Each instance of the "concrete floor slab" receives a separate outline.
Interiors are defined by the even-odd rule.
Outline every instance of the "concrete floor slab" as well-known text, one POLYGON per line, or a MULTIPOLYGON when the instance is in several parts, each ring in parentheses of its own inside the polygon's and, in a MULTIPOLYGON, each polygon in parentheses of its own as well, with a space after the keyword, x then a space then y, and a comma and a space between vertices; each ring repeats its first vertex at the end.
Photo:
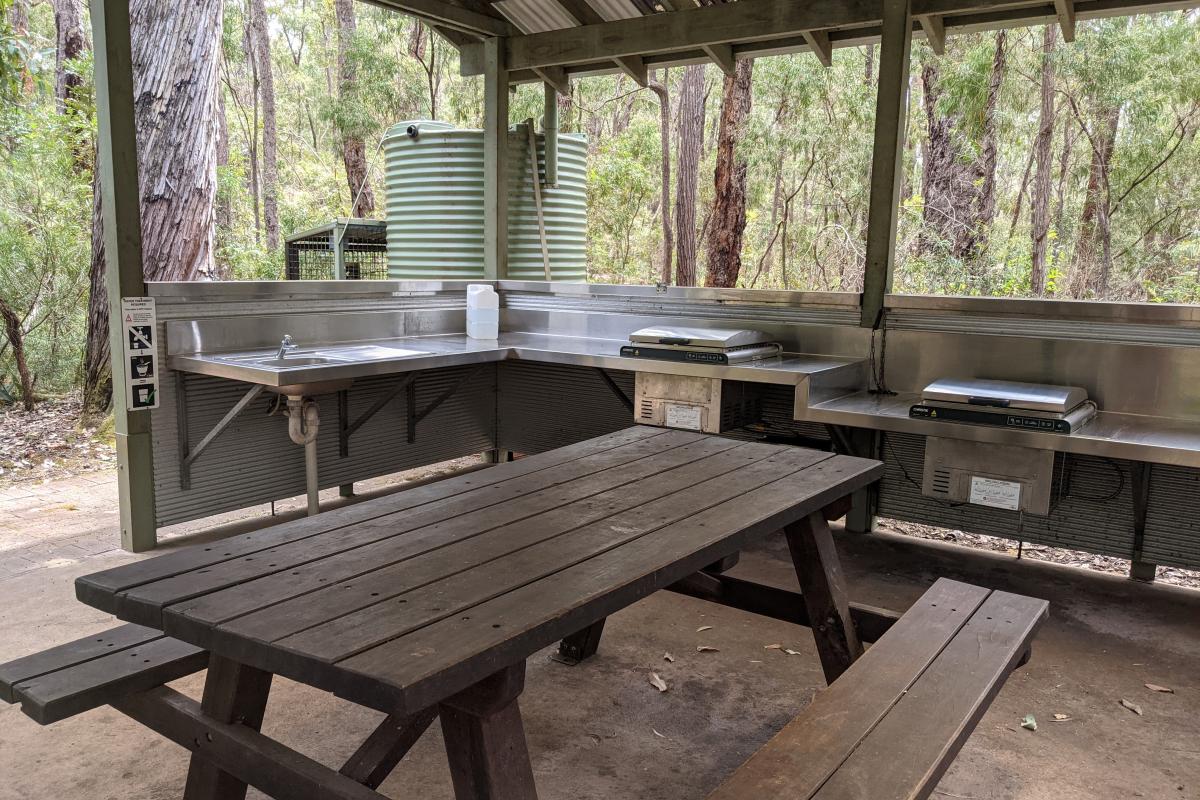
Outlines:
MULTIPOLYGON (((974 800, 1104 800, 1134 797, 1200 799, 1200 592, 1137 583, 1110 576, 892 535, 838 536, 853 597, 865 602, 902 610, 940 575, 1045 598, 1051 602, 1051 618, 1037 638, 1031 663, 1014 674, 933 796, 974 800), (1039 720, 1037 733, 1019 727, 1026 713, 1039 720), (1125 697, 1145 711, 1139 717, 1118 704, 1125 697), (1145 682, 1171 687, 1175 694, 1152 693, 1145 682)), ((808 630, 668 593, 658 593, 611 618, 598 656, 577 667, 550 662, 547 650, 531 659, 522 707, 540 793, 543 798, 700 798, 794 715, 824 683, 808 630), (670 690, 661 694, 648 683, 651 670, 667 680, 670 690), (779 643, 800 653, 793 656, 764 646, 779 643), (715 646, 718 652, 696 652, 699 645, 715 646)), ((58 798, 62 800, 180 797, 187 753, 106 707, 42 729, 12 706, 0 706, 0 798, 58 798)), ((137 558, 122 551, 80 552, 82 556, 29 568, 0 582, 0 661, 104 629, 113 619, 74 601, 73 578, 137 558)), ((264 731, 326 764, 340 764, 380 719, 380 715, 282 679, 273 690, 264 731)), ((434 726, 381 789, 389 797, 439 800, 452 797, 439 731, 434 726)), ((785 586, 795 585, 784 542, 772 539, 745 555, 733 574, 785 586)), ((175 683, 180 690, 198 698, 202 674, 175 683)))

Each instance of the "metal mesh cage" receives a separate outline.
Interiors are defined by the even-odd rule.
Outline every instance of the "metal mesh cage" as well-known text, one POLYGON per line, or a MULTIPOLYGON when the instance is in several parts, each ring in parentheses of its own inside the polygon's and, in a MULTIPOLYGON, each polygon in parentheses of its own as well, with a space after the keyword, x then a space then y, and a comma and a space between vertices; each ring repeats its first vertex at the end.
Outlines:
POLYGON ((360 219, 338 219, 324 225, 291 236, 286 240, 284 279, 289 280, 384 280, 388 279, 386 225, 384 221, 360 219), (340 245, 340 255, 334 248, 335 241, 340 245))

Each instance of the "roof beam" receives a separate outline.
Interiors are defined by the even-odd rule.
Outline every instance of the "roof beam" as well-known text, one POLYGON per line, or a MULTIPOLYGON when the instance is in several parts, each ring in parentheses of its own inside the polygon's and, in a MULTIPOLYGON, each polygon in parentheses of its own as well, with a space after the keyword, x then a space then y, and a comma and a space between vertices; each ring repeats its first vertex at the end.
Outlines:
POLYGON ((819 30, 803 31, 803 36, 808 45, 809 49, 816 55, 821 64, 827 68, 832 67, 832 44, 827 32, 819 30))
POLYGON ((1075 41, 1075 9, 1073 0, 1054 0, 1055 9, 1057 17, 1064 40, 1069 43, 1075 41))
POLYGON ((939 15, 929 14, 922 14, 917 17, 926 39, 935 54, 940 56, 945 54, 945 27, 943 18, 939 15))
MULTIPOLYGON (((585 0, 555 0, 559 5, 572 17, 579 26, 603 25, 607 21, 585 0)), ((622 72, 631 78, 640 86, 645 88, 648 80, 648 71, 644 61, 638 54, 627 58, 622 57, 613 59, 622 72)))
MULTIPOLYGON (((802 32, 825 29, 834 47, 858 46, 880 41, 880 4, 871 0, 814 0, 805 3, 783 0, 742 0, 736 3, 714 5, 548 33, 510 38, 508 52, 521 58, 511 66, 510 79, 519 82, 540 80, 525 62, 564 67, 570 76, 600 75, 615 71, 615 55, 639 54, 651 69, 708 61, 701 44, 730 43, 737 59, 802 51, 808 47, 802 32), (741 7, 751 12, 729 23, 726 14, 741 7), (692 15, 703 16, 699 24, 692 15)), ((1057 13, 1052 0, 1033 0, 1015 6, 1010 0, 912 0, 912 16, 939 16, 947 34, 1056 23, 1057 13)), ((1074 0, 1075 20, 1087 20, 1200 7, 1200 0, 1074 0)), ((462 75, 482 74, 482 45, 469 45, 461 49, 462 75)))
POLYGON ((703 45, 702 48, 707 55, 717 64, 726 75, 733 76, 736 71, 736 63, 732 45, 725 43, 703 45))
POLYGON ((468 33, 490 37, 495 36, 510 36, 520 34, 511 24, 501 18, 483 14, 440 0, 374 0, 377 4, 415 16, 436 25, 468 33))

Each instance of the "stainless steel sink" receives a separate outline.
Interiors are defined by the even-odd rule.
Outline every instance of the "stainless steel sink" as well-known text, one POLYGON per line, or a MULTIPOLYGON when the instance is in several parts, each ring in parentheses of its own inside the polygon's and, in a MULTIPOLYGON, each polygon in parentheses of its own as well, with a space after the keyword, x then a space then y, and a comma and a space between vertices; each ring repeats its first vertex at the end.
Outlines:
POLYGON ((346 359, 338 359, 326 357, 290 357, 282 358, 272 357, 245 359, 245 362, 267 367, 280 368, 307 366, 313 366, 337 363, 344 363, 346 359))

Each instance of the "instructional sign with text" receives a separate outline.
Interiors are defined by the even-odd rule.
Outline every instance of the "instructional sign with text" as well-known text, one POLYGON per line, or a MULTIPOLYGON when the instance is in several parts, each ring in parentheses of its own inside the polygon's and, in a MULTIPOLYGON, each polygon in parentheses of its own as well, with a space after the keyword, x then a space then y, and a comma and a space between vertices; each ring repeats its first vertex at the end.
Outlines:
POLYGON ((121 305, 125 366, 126 402, 128 410, 144 410, 158 407, 158 387, 159 383, 156 338, 156 315, 154 299, 149 297, 122 297, 121 305))

